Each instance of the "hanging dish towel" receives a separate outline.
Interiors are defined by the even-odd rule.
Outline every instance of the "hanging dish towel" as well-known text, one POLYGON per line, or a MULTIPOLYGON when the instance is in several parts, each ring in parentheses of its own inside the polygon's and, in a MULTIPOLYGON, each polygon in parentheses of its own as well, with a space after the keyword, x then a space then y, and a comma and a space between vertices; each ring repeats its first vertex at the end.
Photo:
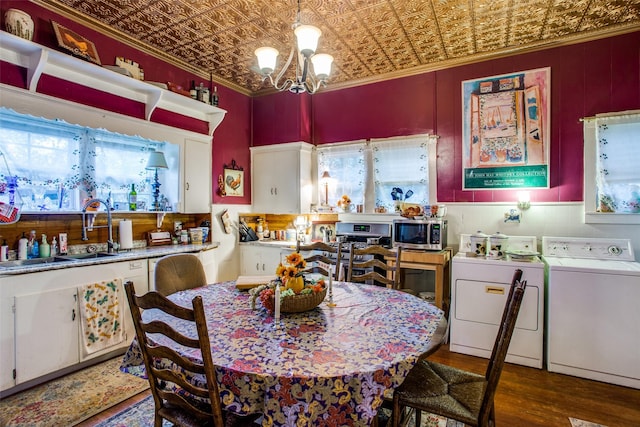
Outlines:
POLYGON ((81 326, 85 355, 108 348, 124 341, 122 304, 120 303, 122 291, 122 279, 115 279, 108 281, 83 285, 78 288, 81 326))

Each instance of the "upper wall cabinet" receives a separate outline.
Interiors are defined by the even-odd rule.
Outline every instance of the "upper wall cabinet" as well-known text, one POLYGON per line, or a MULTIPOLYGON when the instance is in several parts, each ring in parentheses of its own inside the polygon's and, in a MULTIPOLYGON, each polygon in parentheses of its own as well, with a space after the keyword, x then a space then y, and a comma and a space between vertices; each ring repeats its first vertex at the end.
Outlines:
POLYGON ((253 210, 257 212, 279 214, 309 213, 312 197, 311 157, 313 145, 307 143, 299 142, 256 147, 251 147, 252 189, 252 198, 253 210))
POLYGON ((49 75, 139 102, 145 104, 145 119, 150 120, 152 114, 156 108, 162 109, 204 121, 209 123, 209 135, 213 135, 214 130, 222 121, 226 113, 225 110, 192 99, 139 80, 129 77, 91 63, 37 44, 5 32, 0 32, 0 60, 20 66, 27 69, 27 89, 36 93, 39 80, 43 74, 49 75))

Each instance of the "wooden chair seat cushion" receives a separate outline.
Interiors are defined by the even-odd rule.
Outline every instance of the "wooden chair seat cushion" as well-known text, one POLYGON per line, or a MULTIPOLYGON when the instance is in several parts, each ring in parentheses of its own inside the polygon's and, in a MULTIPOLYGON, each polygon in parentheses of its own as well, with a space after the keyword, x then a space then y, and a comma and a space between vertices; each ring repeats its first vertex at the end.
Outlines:
POLYGON ((484 376, 457 369, 453 367, 428 361, 423 359, 415 366, 402 384, 393 392, 398 394, 404 404, 430 412, 430 409, 440 415, 462 421, 469 425, 477 425, 478 416, 482 399, 487 383, 484 376))

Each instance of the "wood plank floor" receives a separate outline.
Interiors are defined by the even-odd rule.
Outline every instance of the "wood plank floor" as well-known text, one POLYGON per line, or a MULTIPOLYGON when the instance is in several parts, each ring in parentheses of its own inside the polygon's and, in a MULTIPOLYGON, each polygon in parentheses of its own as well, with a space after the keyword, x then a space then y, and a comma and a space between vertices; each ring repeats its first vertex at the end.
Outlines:
MULTIPOLYGON (((575 418, 612 427, 640 427, 640 390, 593 381, 506 363, 503 371, 496 397, 496 424, 502 427, 570 427, 569 417, 575 418)), ((434 361, 483 374, 487 363, 486 359, 450 352, 446 344, 429 358, 434 361)), ((80 427, 91 427, 148 395, 147 391, 78 425, 80 427)))

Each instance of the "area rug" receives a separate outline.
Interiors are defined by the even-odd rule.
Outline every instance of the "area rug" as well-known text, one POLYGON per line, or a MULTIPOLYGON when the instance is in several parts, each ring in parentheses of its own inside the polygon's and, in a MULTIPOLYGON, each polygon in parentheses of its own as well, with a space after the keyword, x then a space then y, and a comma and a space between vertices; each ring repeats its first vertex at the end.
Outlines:
POLYGON ((71 426, 87 419, 149 388, 149 384, 147 380, 123 373, 119 369, 122 357, 118 356, 112 359, 0 400, 0 426, 7 427, 26 427, 71 426))
MULTIPOLYGON (((154 404, 152 396, 148 397, 114 415, 108 419, 94 426, 95 427, 154 427, 154 404)), ((431 414, 423 413, 421 423, 421 427, 464 427, 464 424, 431 414)), ((381 425, 385 425, 384 421, 391 413, 383 415, 381 425)), ((170 427, 171 424, 164 420, 163 427, 170 427)), ((408 425, 416 424, 411 422, 408 425)))

